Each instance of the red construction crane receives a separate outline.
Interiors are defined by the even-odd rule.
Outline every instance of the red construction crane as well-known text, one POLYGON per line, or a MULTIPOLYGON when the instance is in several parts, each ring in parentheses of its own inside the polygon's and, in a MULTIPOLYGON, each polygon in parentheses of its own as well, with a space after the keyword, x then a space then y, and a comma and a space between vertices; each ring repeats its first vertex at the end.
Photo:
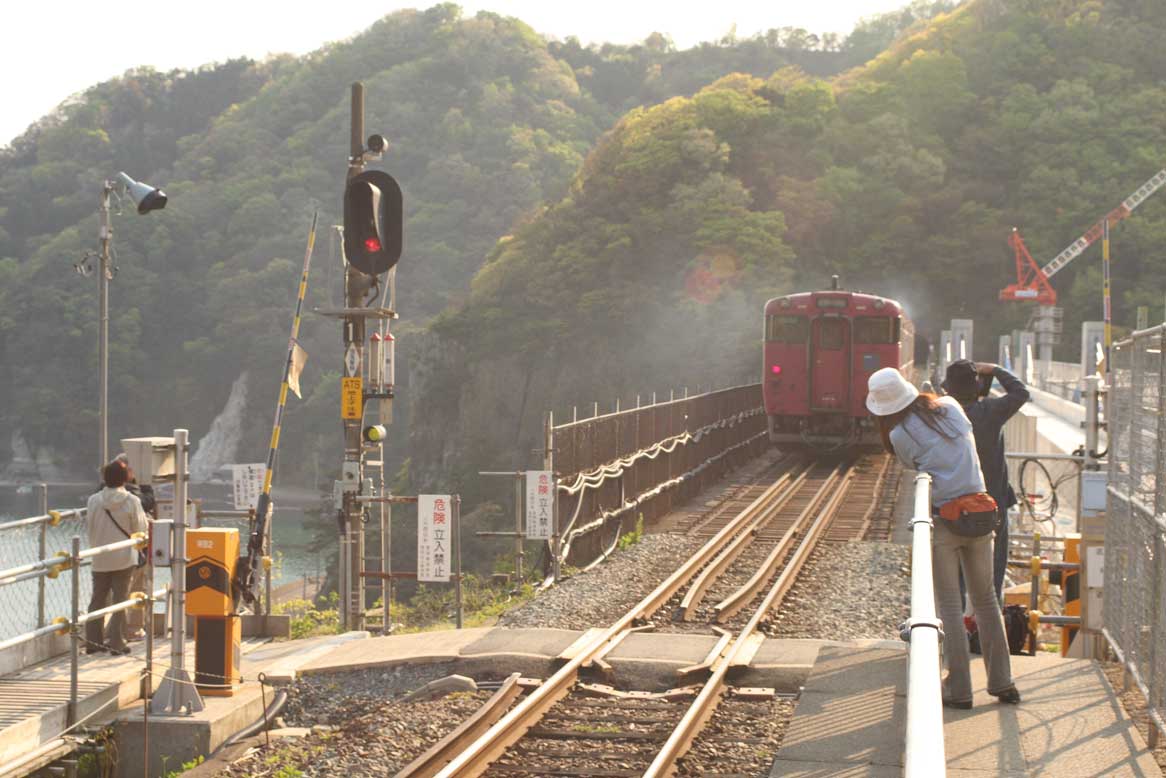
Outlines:
POLYGON ((1160 171, 1082 235, 1057 255, 1043 267, 1038 266, 1027 249, 1018 231, 1014 228, 1008 240, 1014 251, 1017 273, 1017 282, 1008 286, 998 294, 1001 301, 1034 301, 1041 305, 1056 306, 1057 295, 1049 283, 1050 278, 1102 237, 1107 223, 1111 227, 1126 218, 1140 205, 1166 183, 1166 169, 1160 171))

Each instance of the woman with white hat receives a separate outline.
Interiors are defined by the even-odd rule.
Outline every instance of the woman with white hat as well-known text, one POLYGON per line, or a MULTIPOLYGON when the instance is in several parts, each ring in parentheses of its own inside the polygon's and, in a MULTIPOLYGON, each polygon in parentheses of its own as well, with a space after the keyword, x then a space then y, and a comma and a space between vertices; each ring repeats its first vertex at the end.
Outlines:
POLYGON ((944 705, 970 710, 972 698, 967 637, 963 625, 959 575, 961 566, 978 625, 990 693, 1005 703, 1017 704, 1021 697, 1012 682, 1008 642, 993 582, 993 537, 991 521, 979 521, 978 502, 984 498, 985 484, 977 455, 971 425, 959 403, 952 398, 921 393, 894 368, 883 368, 869 376, 866 406, 877 418, 884 447, 909 468, 932 476, 931 501, 936 518, 933 539, 933 573, 938 611, 944 624, 944 657, 948 672, 943 685, 944 705))

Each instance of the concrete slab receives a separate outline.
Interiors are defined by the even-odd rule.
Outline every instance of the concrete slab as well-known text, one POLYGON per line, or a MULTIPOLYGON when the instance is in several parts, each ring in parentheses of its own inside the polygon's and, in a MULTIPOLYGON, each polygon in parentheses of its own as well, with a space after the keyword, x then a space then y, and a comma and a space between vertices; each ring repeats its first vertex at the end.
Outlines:
POLYGON ((856 648, 829 644, 821 649, 812 671, 805 685, 805 691, 836 695, 885 693, 902 697, 906 692, 907 652, 900 648, 891 649, 879 647, 856 648))
MULTIPOLYGON (((973 713, 981 731, 980 742, 1000 742, 997 766, 1003 769, 1015 769, 1017 745, 1029 776, 1098 776, 1161 777, 1162 773, 1133 724, 1124 711, 1096 662, 1045 655, 1034 657, 1012 657, 1014 679, 1024 701, 1018 707, 1000 705, 986 693, 983 663, 972 666, 976 708, 969 712, 947 711, 948 715, 973 713)), ((967 764, 973 762, 972 744, 959 738, 968 728, 961 716, 945 715, 945 735, 950 765, 953 755, 961 754, 967 764)))
POLYGON ((559 656, 579 638, 581 633, 573 630, 555 629, 509 629, 498 628, 489 630, 476 640, 462 647, 460 655, 464 657, 475 656, 512 655, 551 658, 559 656))
POLYGON ((904 696, 906 661, 905 651, 882 648, 851 648, 840 646, 824 646, 820 650, 774 764, 772 775, 881 775, 875 767, 886 767, 898 774, 905 731, 906 700, 904 696), (803 763, 830 765, 835 772, 805 773, 803 763))
POLYGON ((777 760, 773 765, 768 775, 773 778, 901 778, 901 768, 880 765, 847 763, 826 763, 806 761, 777 760))
POLYGON ((405 663, 447 662, 456 660, 464 647, 473 643, 489 632, 492 628, 469 629, 414 633, 370 638, 334 649, 300 667, 298 671, 305 674, 343 671, 405 663))
POLYGON ((146 720, 141 703, 119 713, 115 728, 119 754, 128 755, 118 766, 118 778, 141 778, 158 775, 198 756, 210 754, 237 732, 262 717, 265 704, 272 701, 275 692, 269 687, 265 691, 256 680, 261 672, 265 677, 287 675, 294 678, 301 665, 343 646, 355 646, 368 640, 368 632, 352 632, 338 635, 275 644, 245 654, 239 671, 245 682, 229 697, 203 697, 204 710, 189 716, 164 717, 152 715, 146 720), (147 730, 152 748, 147 752, 145 738, 147 730))

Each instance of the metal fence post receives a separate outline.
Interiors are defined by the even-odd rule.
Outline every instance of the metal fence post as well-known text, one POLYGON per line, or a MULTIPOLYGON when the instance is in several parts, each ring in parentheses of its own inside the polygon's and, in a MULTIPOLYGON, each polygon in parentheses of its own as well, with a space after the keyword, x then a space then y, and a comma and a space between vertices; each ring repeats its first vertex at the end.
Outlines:
POLYGON ((523 534, 524 530, 523 521, 523 488, 524 474, 518 470, 515 475, 515 575, 517 583, 521 586, 524 576, 524 551, 523 534))
POLYGON ((460 528, 460 495, 454 494, 452 499, 453 549, 455 568, 455 591, 456 629, 463 629, 463 600, 462 577, 461 537, 460 528))
MULTIPOLYGON (((44 576, 39 576, 37 584, 37 617, 36 624, 37 628, 43 627, 45 623, 46 580, 44 576)), ((38 559, 45 559, 47 554, 47 521, 42 521, 39 526, 38 551, 38 559)), ((48 506, 47 483, 38 484, 39 510, 41 515, 48 515, 48 506)))
POLYGON ((554 473, 554 458, 553 454, 554 436, 554 430, 553 411, 548 411, 544 418, 544 458, 543 469, 551 473, 552 495, 551 503, 552 507, 552 575, 555 582, 559 582, 561 573, 561 564, 562 540, 559 523, 557 479, 554 473))
POLYGON ((71 540, 71 557, 72 577, 70 631, 70 689, 66 723, 70 727, 77 723, 78 680, 79 668, 79 651, 81 636, 80 631, 82 627, 80 623, 80 574, 81 566, 80 562, 81 542, 80 536, 74 535, 71 540))

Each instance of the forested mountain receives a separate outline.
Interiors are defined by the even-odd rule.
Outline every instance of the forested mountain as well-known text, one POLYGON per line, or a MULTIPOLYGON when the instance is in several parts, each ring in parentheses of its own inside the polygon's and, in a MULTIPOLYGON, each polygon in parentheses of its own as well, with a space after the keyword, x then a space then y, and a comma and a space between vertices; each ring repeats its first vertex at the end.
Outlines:
MULTIPOLYGON (((830 80, 785 67, 766 77, 735 75, 722 78, 693 95, 630 111, 590 154, 565 197, 496 246, 465 304, 448 310, 434 325, 423 385, 414 389, 421 423, 414 426, 415 473, 472 472, 486 454, 520 460, 536 445, 540 412, 641 394, 682 384, 728 383, 754 377, 762 301, 769 295, 823 285, 836 272, 847 285, 903 299, 927 336, 955 315, 976 319, 982 358, 994 358, 994 337, 1026 322, 1027 307, 997 302, 997 293, 1015 274, 1005 240, 1013 226, 1020 227, 1037 258, 1047 260, 1166 164, 1166 15, 1154 0, 973 0, 909 30, 873 60, 830 80)), ((1162 305, 1166 230, 1166 195, 1148 202, 1114 232, 1116 321, 1129 322, 1136 304, 1162 305)), ((1093 250, 1054 279, 1066 310, 1064 355, 1075 359, 1080 321, 1101 317, 1098 251, 1093 250)))
MULTIPOLYGON (((406 254, 399 267, 398 305, 407 326, 418 326, 447 306, 461 306, 471 279, 498 238, 536 218, 543 203, 563 198, 593 143, 628 109, 685 93, 732 71, 765 75, 794 60, 814 72, 836 72, 846 60, 839 46, 810 45, 793 31, 677 51, 662 34, 636 46, 581 47, 577 41, 549 42, 519 21, 484 12, 470 19, 450 4, 389 15, 361 35, 301 58, 279 57, 260 63, 238 60, 189 72, 134 71, 73 98, 0 153, 0 425, 0 469, 14 434, 72 468, 89 465, 96 446, 97 340, 96 278, 75 276, 71 266, 97 247, 100 183, 121 169, 168 192, 167 210, 139 217, 130 206, 114 218, 117 274, 111 292, 111 439, 188 427, 197 441, 226 401, 231 384, 244 370, 252 373, 241 457, 261 456, 264 448, 311 211, 320 209, 322 227, 311 278, 308 307, 339 303, 340 264, 328 225, 337 223, 348 147, 349 83, 366 83, 366 127, 391 139, 382 164, 403 184, 406 207, 406 254)), ((305 378, 306 401, 292 406, 284 440, 284 470, 315 475, 321 451, 328 471, 339 445, 335 372, 339 364, 337 324, 309 315, 301 334, 311 358, 305 378)))

